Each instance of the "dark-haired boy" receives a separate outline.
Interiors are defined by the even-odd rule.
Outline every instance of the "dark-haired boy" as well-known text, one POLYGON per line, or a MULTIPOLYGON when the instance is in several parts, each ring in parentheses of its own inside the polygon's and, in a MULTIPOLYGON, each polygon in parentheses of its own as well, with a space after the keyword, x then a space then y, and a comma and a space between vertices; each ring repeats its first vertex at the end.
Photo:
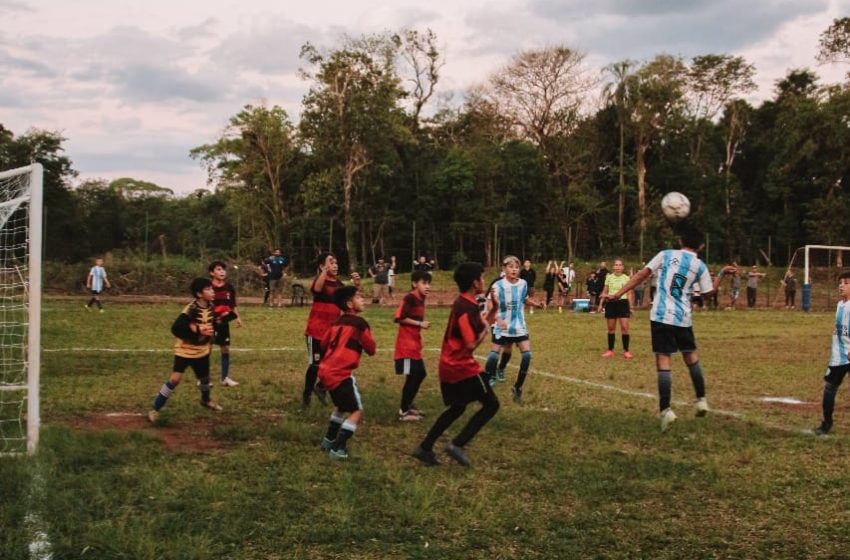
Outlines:
MULTIPOLYGON (((327 332, 340 315, 340 308, 335 304, 334 293, 343 284, 337 279, 338 269, 338 263, 333 253, 326 252, 319 255, 316 262, 316 275, 311 284, 310 289, 313 299, 305 330, 305 334, 308 353, 308 367, 305 373, 305 382, 302 394, 302 408, 308 408, 310 404, 312 395, 314 391, 322 404, 327 404, 326 389, 321 383, 317 383, 318 369, 324 353, 321 346, 321 342, 327 332)), ((359 288, 360 280, 359 274, 355 272, 350 275, 355 287, 359 288)))
POLYGON ((402 391, 399 421, 421 421, 422 414, 414 405, 414 401, 422 382, 427 376, 422 355, 422 339, 421 330, 430 328, 430 322, 425 319, 425 300, 430 290, 431 274, 423 270, 416 270, 411 273, 411 291, 405 295, 395 313, 394 320, 399 326, 394 352, 395 370, 396 374, 405 376, 405 382, 402 391))
POLYGON ((229 354, 230 344, 230 322, 234 320, 236 327, 241 327, 242 323, 237 310, 236 293, 235 288, 227 280, 227 268, 225 263, 221 261, 213 261, 208 267, 215 296, 213 302, 213 311, 215 315, 215 334, 214 343, 220 347, 221 379, 221 385, 227 387, 234 387, 240 384, 229 376, 230 358, 229 354))
POLYGON ((837 392, 844 378, 850 369, 850 326, 850 275, 850 271, 845 271, 840 274, 838 281, 839 298, 834 322, 830 358, 824 380, 822 403, 823 420, 819 427, 814 430, 816 435, 827 435, 832 428, 834 407, 837 392))
POLYGON ((328 391, 335 407, 331 415, 328 429, 321 443, 322 448, 328 451, 332 459, 348 459, 347 442, 354 434, 363 416, 362 400, 353 374, 359 365, 361 355, 364 351, 371 356, 376 353, 376 345, 366 321, 358 315, 365 307, 363 300, 355 286, 343 286, 336 290, 333 297, 336 305, 343 313, 327 332, 320 344, 325 354, 318 368, 318 376, 324 386, 328 391))
POLYGON ((148 413, 149 420, 154 423, 159 416, 159 412, 180 382, 187 367, 191 367, 198 381, 201 395, 201 405, 215 411, 221 411, 222 407, 210 399, 209 360, 214 333, 214 313, 212 307, 214 292, 211 281, 205 278, 196 278, 191 283, 190 290, 195 299, 185 307, 171 327, 171 332, 177 338, 174 345, 175 353, 172 370, 168 380, 163 384, 153 404, 153 408, 148 413))
POLYGON ((735 274, 738 270, 733 266, 726 266, 712 282, 707 266, 696 255, 704 246, 702 232, 692 225, 683 224, 679 233, 680 250, 669 249, 660 251, 648 264, 608 299, 617 300, 657 271, 658 275, 657 292, 650 311, 652 348, 656 356, 657 375, 660 406, 661 431, 665 432, 677 418, 670 407, 672 387, 671 354, 680 352, 689 371, 696 395, 695 411, 698 417, 705 416, 709 410, 706 399, 705 385, 692 327, 692 316, 691 297, 694 285, 698 284, 702 295, 706 296, 716 290, 724 274, 735 274))
POLYGON ((463 466, 471 466, 464 449, 477 433, 499 410, 499 402, 485 374, 475 359, 473 352, 488 335, 487 323, 493 323, 494 310, 490 310, 486 317, 482 317, 476 297, 484 291, 483 266, 478 263, 461 263, 455 271, 454 278, 460 293, 453 304, 443 341, 439 363, 439 376, 443 400, 448 408, 438 417, 430 431, 412 454, 427 465, 439 464, 432 449, 436 441, 464 412, 468 404, 477 401, 483 405, 470 419, 458 435, 448 443, 445 449, 448 455, 463 466))

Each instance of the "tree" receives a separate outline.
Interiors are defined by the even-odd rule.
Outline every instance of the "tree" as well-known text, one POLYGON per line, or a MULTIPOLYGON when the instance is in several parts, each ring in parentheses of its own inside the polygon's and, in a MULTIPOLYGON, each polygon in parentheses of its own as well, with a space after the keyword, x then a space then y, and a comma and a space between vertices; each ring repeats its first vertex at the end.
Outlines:
POLYGON ((221 138, 216 143, 199 146, 191 150, 190 157, 201 160, 208 172, 210 183, 221 189, 236 189, 244 194, 244 203, 239 211, 255 218, 265 245, 270 248, 278 245, 288 224, 287 194, 295 189, 288 176, 289 167, 296 155, 295 130, 285 110, 277 106, 271 107, 246 105, 236 116, 232 117, 221 138))
POLYGON ((646 163, 647 153, 656 137, 670 120, 681 112, 684 95, 686 69, 680 58, 667 55, 658 55, 655 59, 643 65, 633 74, 627 80, 629 110, 632 115, 632 127, 635 140, 640 241, 640 259, 644 257, 644 236, 647 228, 646 209, 646 163))
POLYGON ((838 19, 834 19, 832 24, 821 34, 819 44, 819 51, 817 57, 818 61, 823 63, 832 62, 850 62, 850 17, 845 17, 838 19))
POLYGON ((636 63, 630 60, 625 60, 606 66, 605 71, 611 74, 613 81, 606 84, 604 91, 606 98, 616 109, 619 136, 618 165, 618 227, 619 241, 622 246, 625 242, 625 196, 626 192, 625 175, 625 144, 626 128, 631 116, 629 112, 627 80, 630 74, 631 69, 636 63))
POLYGON ((387 150, 387 144, 402 140, 404 135, 403 116, 397 105, 403 94, 395 68, 395 58, 398 46, 397 39, 384 36, 369 36, 358 39, 348 39, 342 48, 323 54, 309 42, 302 47, 301 56, 317 70, 312 74, 302 70, 303 78, 312 80, 313 84, 303 100, 304 109, 300 126, 302 137, 321 170, 317 172, 328 178, 328 168, 334 169, 336 175, 333 179, 341 189, 346 251, 350 267, 357 267, 357 252, 355 248, 355 209, 358 185, 366 169, 374 163, 376 155, 387 150))
POLYGON ((439 71, 445 63, 436 47, 436 35, 431 29, 427 29, 423 32, 409 29, 404 31, 398 40, 401 45, 401 56, 410 72, 409 76, 404 79, 412 85, 407 95, 412 99, 413 108, 411 117, 414 131, 419 128, 422 109, 434 94, 436 86, 439 80, 439 71))

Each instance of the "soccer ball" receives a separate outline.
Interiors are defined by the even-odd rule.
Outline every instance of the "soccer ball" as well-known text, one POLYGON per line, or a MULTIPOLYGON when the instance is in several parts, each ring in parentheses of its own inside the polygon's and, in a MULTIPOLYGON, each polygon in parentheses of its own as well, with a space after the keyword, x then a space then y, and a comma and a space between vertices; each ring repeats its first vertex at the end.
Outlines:
POLYGON ((689 215, 690 211, 690 202, 686 196, 678 192, 673 191, 666 194, 662 199, 661 204, 662 212, 668 220, 675 222, 683 219, 689 215))

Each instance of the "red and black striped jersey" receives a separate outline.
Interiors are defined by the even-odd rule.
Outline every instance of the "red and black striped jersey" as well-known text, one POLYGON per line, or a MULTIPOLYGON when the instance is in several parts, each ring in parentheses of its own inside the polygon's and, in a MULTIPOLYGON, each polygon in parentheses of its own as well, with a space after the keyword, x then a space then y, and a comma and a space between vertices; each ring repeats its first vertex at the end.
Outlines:
POLYGON ((479 374, 482 369, 475 359, 473 353, 474 349, 469 348, 478 338, 486 328, 485 322, 481 316, 478 304, 475 299, 471 298, 465 294, 460 294, 458 298, 454 301, 442 345, 438 368, 440 381, 446 383, 455 383, 479 374))
POLYGON ((424 298, 420 297, 417 292, 412 291, 404 296, 394 315, 394 321, 400 324, 395 344, 394 360, 409 359, 422 360, 422 339, 420 326, 401 323, 405 318, 420 321, 424 321, 425 305, 424 298))
POLYGON ((310 288, 313 298, 313 300, 305 331, 305 335, 321 340, 327 332, 331 325, 339 318, 341 311, 334 302, 334 293, 338 287, 342 285, 337 278, 326 278, 321 290, 316 291, 316 282, 318 278, 317 276, 311 284, 310 288))
POLYGON ((215 294, 212 306, 216 318, 220 318, 225 317, 232 312, 237 305, 236 300, 236 293, 234 287, 228 282, 218 285, 213 281, 212 286, 215 294))
POLYGON ((327 389, 332 390, 349 377, 359 365, 361 355, 364 351, 370 356, 375 354, 376 345, 370 331, 368 323, 361 317, 352 313, 346 313, 339 318, 326 333, 321 343, 325 353, 319 365, 318 375, 320 380, 327 389))

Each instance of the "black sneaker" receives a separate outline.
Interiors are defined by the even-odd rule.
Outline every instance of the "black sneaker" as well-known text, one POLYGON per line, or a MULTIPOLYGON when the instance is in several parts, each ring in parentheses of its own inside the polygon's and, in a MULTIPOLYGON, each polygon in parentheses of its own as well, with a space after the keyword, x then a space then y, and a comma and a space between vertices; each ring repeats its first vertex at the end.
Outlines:
POLYGON ((514 386, 512 389, 513 402, 520 404, 522 401, 522 388, 521 388, 514 386))
POLYGON ((471 463, 465 452, 462 447, 457 446, 450 442, 445 447, 446 453, 461 465, 467 467, 471 466, 471 463))
POLYGON ((416 458, 422 462, 427 466, 437 466, 440 464, 436 456, 432 450, 424 450, 421 446, 417 446, 417 448, 413 451, 412 455, 416 458))
POLYGON ((328 404, 327 389, 322 385, 317 383, 313 388, 313 391, 316 395, 322 405, 327 406, 328 404))
POLYGON ((827 435, 831 429, 832 425, 832 421, 823 421, 819 427, 815 429, 814 433, 819 436, 827 435))

